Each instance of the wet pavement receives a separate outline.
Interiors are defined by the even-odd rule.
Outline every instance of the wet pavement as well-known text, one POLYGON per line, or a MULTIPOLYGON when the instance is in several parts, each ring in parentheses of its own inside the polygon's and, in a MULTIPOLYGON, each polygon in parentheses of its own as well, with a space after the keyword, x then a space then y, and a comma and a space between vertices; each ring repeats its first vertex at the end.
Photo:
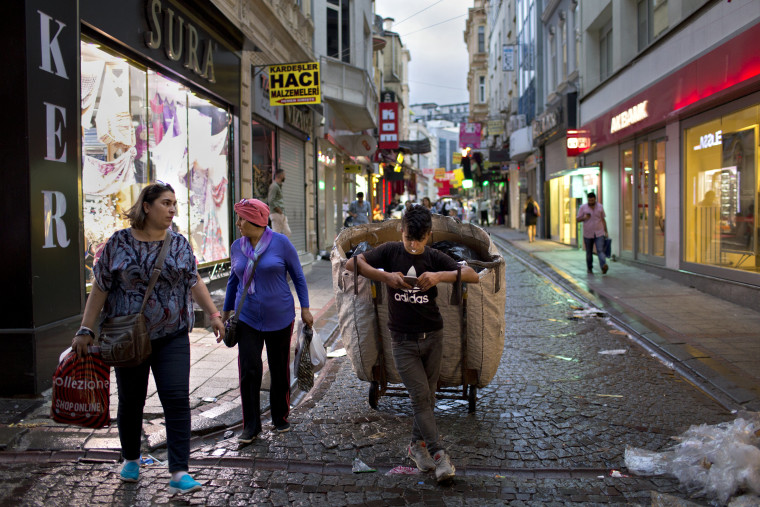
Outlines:
MULTIPOLYGON (((414 466, 405 456, 411 425, 411 410, 406 397, 383 396, 374 411, 368 405, 368 383, 357 380, 347 356, 330 358, 311 389, 291 411, 292 432, 273 434, 270 424, 253 444, 239 449, 235 437, 225 438, 226 428, 194 435, 190 470, 205 487, 184 499, 168 498, 166 467, 156 464, 143 467, 140 484, 126 484, 119 482, 116 450, 88 450, 74 444, 94 438, 89 430, 71 430, 70 450, 54 453, 48 448, 36 453, 12 445, 0 455, 0 482, 14 485, 0 493, 0 504, 41 505, 77 505, 87 503, 143 505, 170 503, 216 505, 533 505, 653 504, 708 505, 705 498, 692 499, 673 477, 613 477, 614 470, 626 475, 623 456, 627 445, 661 451, 691 425, 733 420, 729 410, 656 357, 616 321, 594 311, 586 312, 583 300, 507 253, 506 341, 498 372, 490 384, 479 390, 475 413, 468 415, 466 399, 445 399, 437 401, 436 416, 443 441, 457 469, 457 478, 447 486, 436 485, 433 474, 400 475, 387 473, 398 466, 414 466), (377 472, 353 474, 350 467, 357 457, 377 472)), ((150 455, 164 461, 166 451, 157 446, 150 455)), ((329 322, 330 305, 325 303, 322 322, 329 322)), ((21 440, 40 432, 28 427, 21 440)), ((329 349, 342 348, 339 335, 329 349)), ((215 403, 227 403, 225 396, 236 396, 231 390, 215 403)))

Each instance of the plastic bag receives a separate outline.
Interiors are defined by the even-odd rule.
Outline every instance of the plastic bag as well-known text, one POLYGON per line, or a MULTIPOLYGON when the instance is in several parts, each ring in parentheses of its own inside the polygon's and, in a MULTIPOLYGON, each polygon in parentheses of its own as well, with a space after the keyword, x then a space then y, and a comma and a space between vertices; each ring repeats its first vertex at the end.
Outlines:
POLYGON ((439 241, 431 245, 432 248, 440 251, 446 254, 453 259, 457 261, 470 261, 472 260, 479 261, 483 260, 470 248, 468 246, 450 241, 439 241))
POLYGON ((101 428, 110 425, 110 368, 105 363, 99 353, 91 353, 80 359, 75 352, 70 351, 61 360, 53 376, 53 382, 51 412, 51 418, 57 422, 91 428, 101 428))
POLYGON ((307 393, 314 385, 314 372, 310 355, 310 345, 313 333, 311 327, 304 326, 299 322, 297 345, 295 352, 294 365, 294 370, 296 373, 298 388, 307 393))
POLYGON ((313 333, 309 349, 311 359, 311 363, 315 372, 320 371, 325 364, 327 357, 325 348, 321 336, 314 330, 313 333))
POLYGON ((661 453, 632 448, 626 449, 625 457, 626 465, 632 473, 646 475, 667 473, 675 477, 690 490, 717 500, 724 505, 731 496, 741 490, 754 494, 760 494, 760 413, 747 413, 746 417, 740 417, 733 421, 714 425, 704 425, 693 426, 677 438, 680 443, 661 453))
POLYGON ((349 259, 356 255, 367 252, 372 249, 371 245, 366 241, 362 241, 354 248, 349 250, 346 254, 346 259, 349 259))

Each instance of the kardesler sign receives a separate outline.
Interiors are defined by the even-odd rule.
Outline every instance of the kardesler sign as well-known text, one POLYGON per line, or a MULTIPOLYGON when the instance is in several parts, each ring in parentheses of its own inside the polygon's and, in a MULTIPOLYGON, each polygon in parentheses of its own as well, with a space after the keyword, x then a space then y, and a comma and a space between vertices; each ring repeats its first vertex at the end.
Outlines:
POLYGON ((306 63, 278 64, 268 66, 270 99, 270 105, 275 106, 302 104, 321 104, 321 94, 319 62, 304 62, 306 63))

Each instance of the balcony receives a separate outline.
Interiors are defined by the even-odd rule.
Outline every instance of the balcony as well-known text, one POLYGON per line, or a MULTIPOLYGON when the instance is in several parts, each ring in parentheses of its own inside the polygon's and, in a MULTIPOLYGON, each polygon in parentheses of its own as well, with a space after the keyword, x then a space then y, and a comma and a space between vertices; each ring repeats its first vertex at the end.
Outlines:
POLYGON ((322 57, 321 62, 323 100, 327 103, 335 114, 332 123, 331 128, 338 130, 346 130, 357 132, 377 127, 378 101, 378 96, 373 83, 366 71, 362 69, 330 58, 322 57))

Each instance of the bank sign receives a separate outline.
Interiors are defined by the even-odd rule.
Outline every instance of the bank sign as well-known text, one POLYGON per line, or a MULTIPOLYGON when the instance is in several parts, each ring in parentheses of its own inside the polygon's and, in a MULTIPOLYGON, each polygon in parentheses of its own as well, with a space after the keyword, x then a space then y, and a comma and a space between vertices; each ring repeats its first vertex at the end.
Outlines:
POLYGON ((320 62, 305 62, 307 63, 279 64, 268 66, 270 99, 270 106, 280 106, 300 104, 321 104, 320 62))

